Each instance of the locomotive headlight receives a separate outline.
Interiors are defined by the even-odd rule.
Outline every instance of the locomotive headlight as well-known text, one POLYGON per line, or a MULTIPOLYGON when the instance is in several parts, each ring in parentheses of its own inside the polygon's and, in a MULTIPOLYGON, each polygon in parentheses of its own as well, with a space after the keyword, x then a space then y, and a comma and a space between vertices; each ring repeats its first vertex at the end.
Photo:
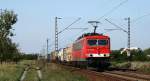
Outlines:
POLYGON ((89 57, 94 57, 92 53, 86 55, 89 57))
POLYGON ((90 53, 90 57, 93 57, 92 53, 91 55, 90 53))
POLYGON ((91 53, 86 55, 89 57, 109 57, 110 55, 106 53, 102 54, 93 54, 91 53))

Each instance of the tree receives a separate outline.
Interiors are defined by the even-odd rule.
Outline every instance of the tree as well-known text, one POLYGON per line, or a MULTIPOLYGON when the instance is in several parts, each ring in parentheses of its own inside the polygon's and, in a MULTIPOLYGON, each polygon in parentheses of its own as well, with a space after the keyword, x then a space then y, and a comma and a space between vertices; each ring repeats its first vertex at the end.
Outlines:
POLYGON ((149 55, 150 55, 150 48, 144 50, 144 54, 149 55))
POLYGON ((14 36, 13 30, 14 30, 12 25, 14 25, 17 21, 17 14, 16 14, 12 11, 5 10, 1 10, 0 13, 0 59, 1 63, 3 61, 7 61, 14 60, 14 56, 15 58, 19 53, 18 48, 17 50, 17 45, 11 41, 11 37, 14 36))
POLYGON ((148 48, 143 51, 146 56, 147 56, 148 60, 150 60, 150 48, 148 48))
POLYGON ((12 25, 14 25, 17 21, 17 14, 16 14, 12 11, 4 10, 0 12, 0 38, 7 38, 9 36, 13 36, 14 35, 12 31, 13 30, 12 25))
POLYGON ((120 50, 112 50, 111 53, 111 59, 109 60, 113 61, 122 62, 127 60, 127 55, 126 54, 122 54, 121 55, 120 50))
POLYGON ((122 62, 131 60, 129 61, 149 61, 150 59, 150 57, 149 59, 147 55, 150 54, 150 48, 145 50, 144 49, 144 53, 142 50, 131 50, 131 55, 132 56, 128 57, 126 52, 125 52, 121 54, 120 51, 123 49, 117 50, 112 50, 111 55, 111 59, 109 60, 113 61, 122 62))

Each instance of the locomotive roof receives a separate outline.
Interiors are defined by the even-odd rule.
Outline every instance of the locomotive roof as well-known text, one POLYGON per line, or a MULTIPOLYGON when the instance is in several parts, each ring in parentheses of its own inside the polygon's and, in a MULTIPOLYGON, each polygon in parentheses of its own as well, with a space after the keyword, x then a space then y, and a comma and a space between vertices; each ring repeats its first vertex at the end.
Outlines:
POLYGON ((79 37, 76 39, 79 40, 82 38, 89 36, 103 36, 103 34, 95 33, 85 33, 83 34, 79 37))

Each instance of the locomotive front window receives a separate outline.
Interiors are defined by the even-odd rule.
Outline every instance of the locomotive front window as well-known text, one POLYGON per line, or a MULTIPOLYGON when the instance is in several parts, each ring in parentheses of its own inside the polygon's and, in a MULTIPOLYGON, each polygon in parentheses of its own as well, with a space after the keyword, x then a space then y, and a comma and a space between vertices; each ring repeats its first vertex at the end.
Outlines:
POLYGON ((106 40, 102 40, 96 39, 94 40, 90 40, 86 41, 88 42, 88 45, 93 46, 103 46, 108 44, 108 41, 106 40))
POLYGON ((96 46, 97 44, 97 40, 88 40, 88 44, 91 46, 96 46))
POLYGON ((107 40, 98 40, 98 45, 107 45, 108 41, 107 43, 107 40))

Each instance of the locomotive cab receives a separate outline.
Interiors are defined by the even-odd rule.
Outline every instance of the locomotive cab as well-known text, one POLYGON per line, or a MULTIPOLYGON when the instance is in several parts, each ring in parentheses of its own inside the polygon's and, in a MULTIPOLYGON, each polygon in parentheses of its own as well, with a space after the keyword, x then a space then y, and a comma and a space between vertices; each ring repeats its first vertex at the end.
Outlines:
POLYGON ((87 42, 87 57, 109 57, 110 53, 110 49, 108 48, 110 48, 109 43, 109 39, 88 39, 87 42))
POLYGON ((86 45, 87 43, 86 48, 85 50, 87 55, 85 56, 87 56, 86 59, 87 57, 88 66, 93 67, 97 67, 101 69, 104 68, 108 67, 110 65, 109 61, 110 53, 110 38, 107 36, 101 35, 97 35, 99 36, 90 36, 86 37, 86 45))
POLYGON ((110 38, 107 36, 101 34, 95 33, 87 33, 89 34, 85 34, 78 38, 74 44, 73 45, 73 60, 78 63, 80 63, 76 65, 80 65, 87 64, 87 66, 92 67, 105 68, 109 66, 109 60, 108 62, 110 55, 110 38))

